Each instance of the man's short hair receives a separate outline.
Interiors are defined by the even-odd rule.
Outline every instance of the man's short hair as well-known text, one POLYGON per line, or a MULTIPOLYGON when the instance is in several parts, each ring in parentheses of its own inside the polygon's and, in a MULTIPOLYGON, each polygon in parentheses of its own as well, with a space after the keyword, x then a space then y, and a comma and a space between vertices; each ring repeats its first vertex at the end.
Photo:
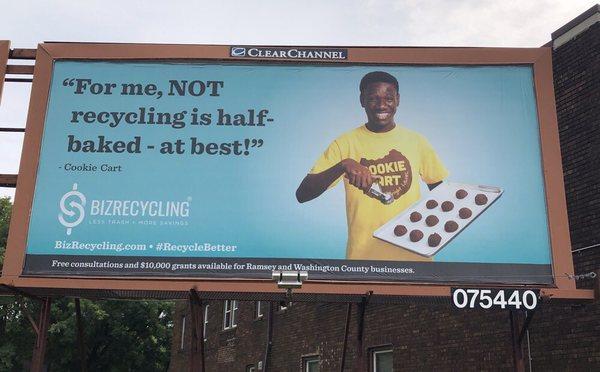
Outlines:
POLYGON ((381 71, 375 71, 367 73, 361 80, 359 88, 362 95, 367 88, 369 84, 380 82, 392 84, 395 88, 398 93, 399 91, 399 85, 397 79, 389 73, 381 71))

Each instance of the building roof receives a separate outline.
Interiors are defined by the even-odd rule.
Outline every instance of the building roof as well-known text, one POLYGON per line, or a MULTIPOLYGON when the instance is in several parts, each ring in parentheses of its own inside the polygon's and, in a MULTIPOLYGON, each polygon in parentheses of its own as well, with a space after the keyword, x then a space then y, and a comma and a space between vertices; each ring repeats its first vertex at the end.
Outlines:
POLYGON ((596 23, 600 21, 600 4, 596 4, 572 20, 555 31, 551 34, 552 40, 552 45, 554 49, 559 47, 586 30, 596 23))

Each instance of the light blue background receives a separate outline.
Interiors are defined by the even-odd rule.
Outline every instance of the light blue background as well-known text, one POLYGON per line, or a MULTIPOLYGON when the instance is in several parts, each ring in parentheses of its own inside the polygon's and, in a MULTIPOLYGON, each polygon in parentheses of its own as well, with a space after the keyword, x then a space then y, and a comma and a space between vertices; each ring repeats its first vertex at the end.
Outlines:
MULTIPOLYGON (((87 251, 58 251, 53 248, 55 240, 104 241, 147 244, 204 242, 236 244, 239 250, 234 255, 213 253, 213 257, 345 258, 347 232, 343 186, 339 185, 311 202, 300 204, 295 200, 295 190, 316 159, 337 136, 364 123, 365 115, 359 103, 358 83, 366 72, 385 69, 399 79, 401 99, 395 122, 422 133, 430 141, 451 173, 448 181, 504 187, 504 195, 434 258, 439 262, 530 263, 541 264, 551 263, 537 120, 531 68, 524 66, 481 67, 338 66, 278 66, 84 62, 57 61, 54 68, 27 246, 28 254, 99 254, 87 251), (58 220, 59 200, 76 183, 88 199, 179 200, 192 196, 190 226, 91 225, 89 217, 68 236, 58 220), (71 111, 136 111, 139 106, 153 106, 158 111, 176 112, 197 107, 202 112, 216 112, 217 107, 233 113, 266 108, 275 120, 264 127, 187 126, 181 130, 165 126, 121 125, 114 129, 98 124, 70 124, 71 111), (208 143, 259 137, 265 141, 262 148, 253 150, 249 156, 164 155, 147 150, 140 154, 94 154, 66 152, 68 133, 85 140, 105 135, 107 139, 130 140, 138 134, 144 144, 158 145, 163 141, 196 137, 208 143), (63 79, 77 77, 103 82, 128 83, 155 83, 166 93, 169 80, 224 80, 221 97, 134 97, 118 95, 73 95, 73 88, 62 87, 63 79), (58 168, 67 163, 121 164, 125 171, 120 173, 70 173, 58 168)), ((168 254, 186 256, 190 253, 168 254)))

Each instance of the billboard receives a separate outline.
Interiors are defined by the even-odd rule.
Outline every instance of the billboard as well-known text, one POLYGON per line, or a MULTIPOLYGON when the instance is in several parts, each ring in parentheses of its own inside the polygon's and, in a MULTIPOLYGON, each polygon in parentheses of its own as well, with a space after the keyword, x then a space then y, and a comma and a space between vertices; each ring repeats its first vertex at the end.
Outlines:
POLYGON ((186 58, 172 56, 152 57, 147 49, 161 50, 161 46, 139 46, 138 53, 124 52, 120 57, 111 46, 50 44, 47 48, 70 52, 71 58, 51 58, 42 106, 31 109, 43 112, 35 145, 38 152, 29 191, 16 190, 29 195, 30 211, 19 247, 22 276, 71 277, 131 277, 239 279, 268 279, 272 270, 307 270, 311 279, 327 281, 528 284, 556 286, 555 268, 573 272, 563 261, 568 251, 568 233, 556 223, 565 221, 563 182, 549 179, 562 173, 552 97, 542 96, 542 79, 532 56, 550 58, 544 48, 508 52, 476 49, 466 56, 449 49, 425 58, 397 48, 301 48, 219 47, 215 53, 193 53, 186 58))

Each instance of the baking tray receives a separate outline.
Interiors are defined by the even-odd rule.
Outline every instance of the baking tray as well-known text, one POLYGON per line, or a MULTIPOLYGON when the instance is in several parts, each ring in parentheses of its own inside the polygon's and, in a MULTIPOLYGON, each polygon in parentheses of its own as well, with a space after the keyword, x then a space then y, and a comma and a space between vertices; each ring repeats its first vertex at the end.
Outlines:
POLYGON ((447 182, 443 182, 417 202, 374 231, 373 236, 397 246, 429 258, 434 255, 447 245, 451 240, 459 234, 471 223, 475 220, 503 194, 504 190, 500 187, 447 182), (440 244, 433 247, 428 244, 428 237, 436 232, 441 238, 440 244), (416 242, 411 241, 410 236, 411 231, 417 229, 423 232, 423 238, 416 242), (450 219, 458 224, 457 230, 453 232, 445 231, 444 226, 450 219), (408 231, 402 236, 396 236, 394 230, 397 225, 404 225, 408 231), (476 205, 475 198, 479 193, 486 196, 488 200, 484 205, 476 205), (460 218, 459 213, 461 208, 469 208, 473 214, 468 218, 460 218), (431 215, 435 216, 440 220, 433 226, 428 226, 425 219, 431 215), (453 203, 453 209, 446 212, 442 210, 441 206, 444 201, 449 201, 453 203), (410 215, 414 212, 418 212, 422 216, 419 221, 411 222, 410 215), (462 199, 457 198, 456 192, 461 189, 467 191, 467 196, 462 199), (429 209, 426 205, 429 200, 434 200, 438 203, 436 207, 429 209))

